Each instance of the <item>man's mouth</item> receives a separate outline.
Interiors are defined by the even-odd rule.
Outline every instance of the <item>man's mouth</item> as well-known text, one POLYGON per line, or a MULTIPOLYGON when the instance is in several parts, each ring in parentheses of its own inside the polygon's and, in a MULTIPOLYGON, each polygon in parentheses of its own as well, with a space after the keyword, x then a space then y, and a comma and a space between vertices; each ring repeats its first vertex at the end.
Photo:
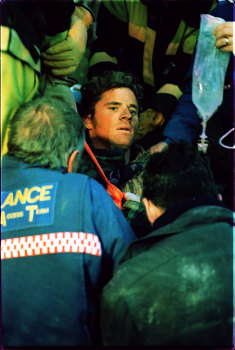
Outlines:
POLYGON ((117 130, 124 131, 131 133, 132 133, 132 128, 131 127, 123 126, 125 127, 121 127, 117 128, 117 130))

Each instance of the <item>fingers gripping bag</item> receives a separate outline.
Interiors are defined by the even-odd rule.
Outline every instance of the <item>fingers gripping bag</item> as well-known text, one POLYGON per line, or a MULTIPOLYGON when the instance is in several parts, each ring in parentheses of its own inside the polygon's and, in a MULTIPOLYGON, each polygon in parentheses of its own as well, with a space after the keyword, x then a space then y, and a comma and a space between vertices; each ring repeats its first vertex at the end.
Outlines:
POLYGON ((205 153, 207 149, 206 134, 206 124, 221 104, 223 100, 223 95, 225 74, 228 66, 230 56, 230 52, 223 52, 216 47, 215 44, 216 39, 213 33, 216 27, 225 22, 222 18, 212 16, 208 14, 202 14, 201 19, 200 28, 194 61, 192 81, 192 98, 193 102, 197 108, 199 117, 202 118, 202 133, 200 136, 201 139, 198 147, 201 148, 205 153))

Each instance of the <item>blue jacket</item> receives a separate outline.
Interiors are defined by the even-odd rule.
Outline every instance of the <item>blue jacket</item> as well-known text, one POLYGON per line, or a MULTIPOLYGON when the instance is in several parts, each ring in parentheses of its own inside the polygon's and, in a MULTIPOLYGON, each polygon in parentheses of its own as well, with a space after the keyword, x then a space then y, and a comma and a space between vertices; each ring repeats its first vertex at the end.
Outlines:
POLYGON ((2 269, 2 341, 4 346, 86 346, 99 344, 99 328, 97 320, 99 316, 99 296, 103 286, 111 278, 113 269, 128 243, 136 238, 134 234, 122 213, 115 205, 110 197, 99 183, 84 175, 68 173, 64 170, 49 170, 36 165, 29 165, 16 158, 7 155, 3 157, 2 170, 2 218, 1 222, 2 230, 2 245, 1 249, 2 269))
MULTIPOLYGON (((180 99, 176 108, 165 128, 163 134, 167 141, 175 141, 177 142, 183 140, 190 143, 197 140, 201 126, 201 119, 198 117, 196 108, 192 101, 192 77, 193 59, 188 73, 186 77, 187 82, 186 87, 183 94, 180 99)), ((224 99, 222 104, 219 108, 217 114, 222 115, 224 120, 224 115, 230 115, 232 120, 232 113, 231 115, 233 97, 232 91, 233 85, 233 64, 232 53, 231 58, 226 74, 225 81, 225 85, 230 85, 230 89, 224 92, 224 99), (230 103, 227 101, 230 100, 230 103)), ((221 1, 223 2, 218 3, 216 8, 211 12, 211 15, 225 19, 227 21, 233 21, 233 5, 225 1, 221 1)), ((210 119, 214 119, 214 117, 210 119)))

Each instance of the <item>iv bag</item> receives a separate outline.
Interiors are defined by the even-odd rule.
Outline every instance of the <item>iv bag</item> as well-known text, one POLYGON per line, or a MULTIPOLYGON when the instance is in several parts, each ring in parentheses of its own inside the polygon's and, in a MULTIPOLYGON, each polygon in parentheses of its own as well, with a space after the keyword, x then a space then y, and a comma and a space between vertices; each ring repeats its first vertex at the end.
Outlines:
POLYGON ((192 100, 198 110, 198 114, 203 120, 205 122, 214 114, 223 101, 223 94, 225 74, 226 72, 230 57, 230 52, 223 52, 215 47, 215 36, 213 33, 214 29, 225 21, 221 18, 212 16, 204 13, 201 18, 200 30, 197 45, 193 69, 192 86, 192 100))

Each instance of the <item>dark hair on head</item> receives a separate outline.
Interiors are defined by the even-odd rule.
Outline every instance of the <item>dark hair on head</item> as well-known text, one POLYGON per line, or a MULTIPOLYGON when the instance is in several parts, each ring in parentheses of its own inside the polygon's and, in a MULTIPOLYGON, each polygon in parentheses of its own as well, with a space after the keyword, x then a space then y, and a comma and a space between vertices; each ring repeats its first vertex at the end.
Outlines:
POLYGON ((140 110, 142 109, 143 89, 141 85, 137 82, 137 78, 133 75, 131 73, 119 71, 106 71, 102 74, 94 77, 88 81, 82 86, 81 91, 82 99, 80 109, 79 109, 81 116, 85 116, 90 114, 93 116, 95 112, 95 106, 97 102, 101 99, 103 93, 107 91, 112 89, 126 87, 133 91, 137 100, 139 109, 140 110))
POLYGON ((54 168, 67 167, 67 162, 69 154, 76 149, 82 151, 84 146, 85 136, 85 129, 84 124, 78 113, 74 110, 66 103, 56 99, 43 97, 39 97, 21 106, 17 111, 9 123, 10 128, 8 140, 8 154, 17 157, 30 164, 38 163, 42 166, 54 169, 54 168))
POLYGON ((143 197, 144 197, 150 200, 156 205, 163 209, 167 209, 173 204, 182 200, 207 196, 214 197, 218 196, 212 173, 207 156, 198 151, 197 148, 188 144, 183 142, 178 143, 170 143, 167 149, 153 155, 151 157, 145 168, 143 186, 143 197))

